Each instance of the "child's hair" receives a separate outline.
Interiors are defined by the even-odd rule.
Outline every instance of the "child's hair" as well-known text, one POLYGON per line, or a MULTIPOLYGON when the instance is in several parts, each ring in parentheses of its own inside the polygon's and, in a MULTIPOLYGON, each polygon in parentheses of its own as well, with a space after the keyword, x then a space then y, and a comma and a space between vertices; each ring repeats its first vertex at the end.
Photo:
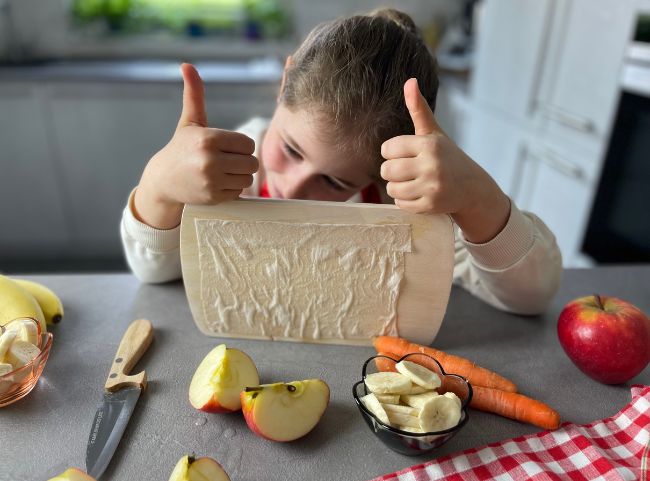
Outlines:
POLYGON ((369 14, 342 18, 321 24, 314 28, 292 57, 287 69, 280 100, 288 109, 307 109, 332 128, 326 134, 326 139, 338 146, 341 153, 350 153, 360 157, 371 169, 370 174, 379 182, 380 147, 383 142, 394 136, 413 133, 413 126, 403 98, 403 85, 410 77, 416 77, 421 91, 431 109, 435 109, 438 81, 436 60, 423 41, 411 17, 394 9, 379 9, 369 14))

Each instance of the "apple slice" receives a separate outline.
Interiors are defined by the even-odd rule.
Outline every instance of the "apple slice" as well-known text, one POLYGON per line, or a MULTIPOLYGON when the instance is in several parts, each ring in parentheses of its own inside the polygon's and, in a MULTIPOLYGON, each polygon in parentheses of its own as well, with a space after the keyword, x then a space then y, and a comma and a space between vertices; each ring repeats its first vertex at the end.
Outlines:
POLYGON ((230 481, 229 477, 218 462, 209 457, 202 457, 198 458, 186 455, 181 458, 176 465, 168 481, 230 481))
POLYGON ((227 348, 225 344, 221 344, 208 353, 199 365, 192 379, 189 389, 189 398, 191 405, 197 409, 208 412, 232 412, 241 409, 240 393, 246 386, 259 386, 259 377, 257 369, 251 358, 242 351, 232 348, 227 348))
POLYGON ((94 478, 82 471, 76 468, 70 468, 61 474, 55 477, 48 480, 49 481, 96 481, 94 478))
POLYGON ((329 401, 330 392, 329 387, 325 382, 319 379, 308 379, 308 380, 269 384, 246 388, 241 394, 241 401, 243 414, 250 429, 260 436, 270 440, 283 442, 295 440, 305 435, 314 428, 324 413, 329 401))

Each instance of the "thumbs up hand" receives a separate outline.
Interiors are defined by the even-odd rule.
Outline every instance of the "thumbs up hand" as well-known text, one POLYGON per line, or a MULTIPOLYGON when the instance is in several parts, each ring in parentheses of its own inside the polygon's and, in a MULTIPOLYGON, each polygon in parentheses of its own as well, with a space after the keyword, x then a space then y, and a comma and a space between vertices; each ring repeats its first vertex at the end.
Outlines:
POLYGON ((381 167, 381 176, 387 183, 387 194, 394 198, 396 206, 413 213, 449 214, 459 226, 467 240, 477 243, 486 242, 498 234, 506 224, 510 210, 510 201, 489 175, 448 137, 437 124, 432 111, 419 89, 416 79, 411 78, 404 85, 405 101, 413 123, 415 134, 398 136, 385 141, 381 148, 382 157, 386 158, 381 167))
POLYGON ((170 142, 152 157, 145 168, 134 198, 134 213, 142 222, 159 229, 171 229, 179 224, 184 204, 214 204, 235 199, 253 182, 253 174, 258 170, 258 161, 253 155, 255 147, 254 141, 241 133, 208 127, 208 121, 205 106, 203 82, 195 68, 189 64, 182 64, 181 69, 184 84, 182 112, 175 132, 170 142))

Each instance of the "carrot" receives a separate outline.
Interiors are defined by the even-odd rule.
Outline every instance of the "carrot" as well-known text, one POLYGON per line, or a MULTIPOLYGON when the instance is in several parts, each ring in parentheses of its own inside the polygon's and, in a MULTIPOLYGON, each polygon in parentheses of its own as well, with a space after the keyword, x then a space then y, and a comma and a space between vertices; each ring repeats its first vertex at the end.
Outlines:
POLYGON ((541 428, 554 430, 560 426, 560 417, 558 413, 543 402, 530 398, 521 394, 478 386, 473 386, 473 396, 469 407, 483 411, 494 413, 502 416, 522 422, 528 423, 541 428))
MULTIPOLYGON (((475 409, 500 415, 508 418, 527 423, 546 429, 557 429, 560 425, 560 417, 558 413, 546 404, 521 394, 479 386, 473 386, 473 395, 469 406, 475 409)), ((394 363, 384 358, 376 358, 375 361, 378 371, 396 371, 394 363)), ((447 383, 443 381, 442 391, 454 391, 459 386, 452 382, 447 383)), ((379 352, 378 355, 386 356, 396 360, 402 356, 387 352, 379 352)), ((431 368, 423 358, 417 358, 418 364, 431 368)), ((456 392, 457 396, 462 397, 464 393, 456 392)))
POLYGON ((474 386, 480 386, 498 389, 510 392, 517 392, 517 387, 513 382, 488 369, 481 367, 470 361, 459 356, 448 354, 444 352, 433 348, 412 343, 402 338, 387 336, 377 336, 373 338, 373 345, 378 352, 387 352, 397 355, 397 358, 410 353, 422 353, 433 357, 440 362, 446 372, 460 375, 467 378, 470 383, 474 386))

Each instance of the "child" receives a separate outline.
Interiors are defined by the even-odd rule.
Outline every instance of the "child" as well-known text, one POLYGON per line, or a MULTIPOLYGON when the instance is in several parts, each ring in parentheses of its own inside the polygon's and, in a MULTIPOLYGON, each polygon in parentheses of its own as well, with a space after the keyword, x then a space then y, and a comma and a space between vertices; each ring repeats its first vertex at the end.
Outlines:
POLYGON ((457 147, 438 126, 433 115, 438 85, 436 65, 409 16, 392 9, 382 9, 365 16, 354 16, 317 25, 286 64, 275 113, 270 121, 255 117, 236 132, 209 128, 205 112, 203 84, 193 65, 181 65, 184 83, 183 107, 178 126, 170 142, 150 159, 122 217, 121 233, 127 259, 133 272, 144 282, 162 282, 180 278, 179 225, 184 204, 214 204, 238 198, 240 194, 269 197, 336 201, 357 200, 393 203, 412 213, 448 213, 457 225, 454 281, 490 304, 503 310, 530 315, 543 311, 558 288, 561 274, 561 257, 554 236, 538 217, 520 211, 482 168, 457 147))

